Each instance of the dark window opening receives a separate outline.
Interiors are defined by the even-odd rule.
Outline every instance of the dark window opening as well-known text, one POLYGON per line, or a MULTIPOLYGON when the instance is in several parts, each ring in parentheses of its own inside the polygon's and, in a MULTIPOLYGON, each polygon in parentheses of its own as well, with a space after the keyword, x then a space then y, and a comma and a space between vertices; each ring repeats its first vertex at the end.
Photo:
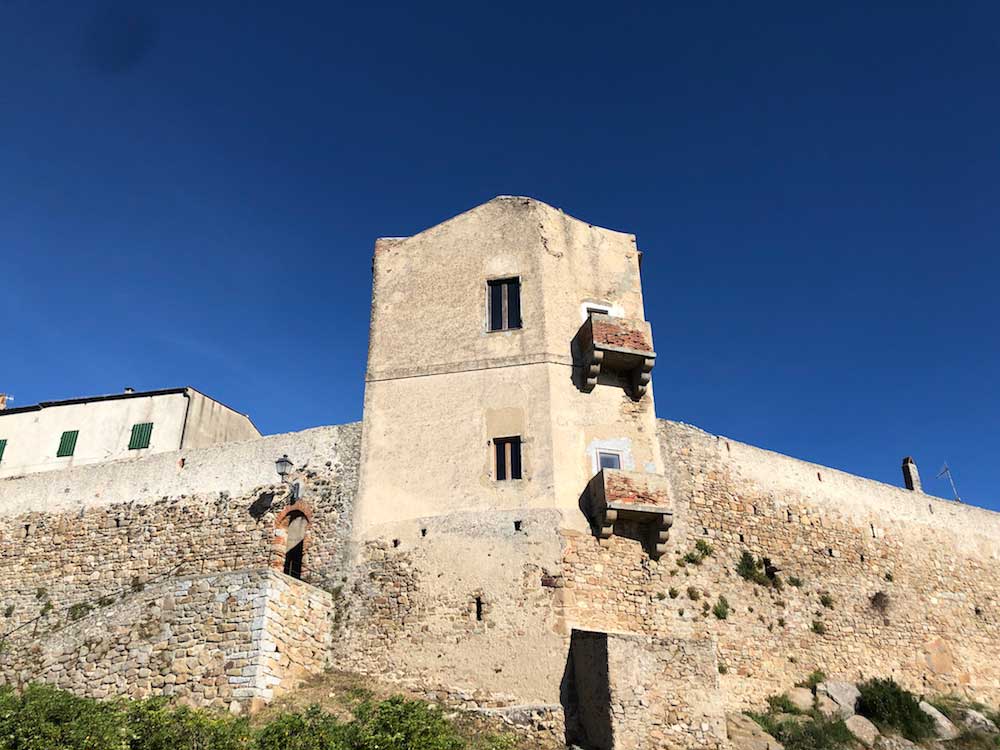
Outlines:
POLYGON ((495 458, 495 476, 498 481, 522 478, 521 453, 521 436, 513 436, 512 437, 494 438, 495 458))
POLYGON ((621 469, 621 455, 615 452, 603 451, 598 451, 598 458, 600 469, 621 469))
POLYGON ((421 531, 421 535, 422 537, 426 537, 427 535, 427 530, 426 528, 422 528, 421 531))
POLYGON ((393 539, 392 541, 392 545, 395 549, 399 547, 401 543, 400 539, 393 539))
POLYGON ((301 578, 304 547, 304 541, 301 541, 286 552, 283 570, 285 574, 295 578, 301 578))
POLYGON ((304 545, 308 524, 308 520, 305 515, 299 512, 291 514, 286 533, 286 549, 283 570, 284 574, 297 578, 302 578, 304 559, 304 545))
POLYGON ((475 596, 475 605, 476 621, 483 621, 483 604, 481 596, 475 596))
POLYGON ((520 520, 515 520, 514 523, 514 527, 515 531, 521 531, 522 529, 522 521, 520 520))
POLYGON ((77 429, 72 431, 66 431, 62 433, 57 453, 57 457, 68 457, 74 455, 76 445, 79 432, 77 429))
POLYGON ((510 278, 508 279, 493 280, 488 282, 489 302, 489 331, 517 329, 521 328, 520 297, 520 282, 518 278, 510 278))

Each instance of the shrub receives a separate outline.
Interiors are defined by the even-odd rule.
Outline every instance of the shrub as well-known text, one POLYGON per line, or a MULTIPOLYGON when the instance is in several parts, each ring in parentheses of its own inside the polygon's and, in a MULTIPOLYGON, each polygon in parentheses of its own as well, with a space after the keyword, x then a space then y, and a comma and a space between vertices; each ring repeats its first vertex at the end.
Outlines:
POLYGON ((786 621, 784 617, 779 617, 777 621, 777 623, 780 627, 784 628, 786 625, 786 621))
POLYGON ((46 685, 29 685, 20 696, 7 686, 0 690, 0 735, 3 747, 23 750, 129 750, 127 734, 117 703, 102 703, 92 699, 82 698, 46 685))
POLYGON ((896 730, 912 742, 934 737, 934 724, 932 719, 919 708, 919 700, 910 692, 902 688, 893 679, 873 679, 859 685, 860 696, 858 704, 858 712, 882 727, 891 728, 896 730))
POLYGON ((461 738, 439 711, 421 702, 395 697, 378 703, 364 702, 355 709, 356 720, 345 726, 346 746, 352 750, 409 750, 414 747, 423 750, 461 750, 464 744, 461 738))
POLYGON ((727 619, 730 611, 730 606, 726 598, 722 595, 720 595, 712 610, 716 618, 722 620, 727 619))
POLYGON ((834 608, 834 600, 832 596, 828 593, 824 593, 820 595, 820 602, 823 607, 830 609, 834 608))
POLYGON ((675 599, 678 597, 679 593, 677 589, 672 587, 668 590, 668 594, 671 599, 675 599))
POLYGON ((667 595, 663 592, 657 592, 656 597, 657 600, 661 600, 661 601, 665 599, 667 595))
POLYGON ((6 606, 4 612, 4 616, 8 618, 14 613, 15 608, 13 604, 6 606))
POLYGON ((803 584, 802 580, 796 576, 789 576, 788 581, 791 586, 796 587, 801 587, 803 584))
POLYGON ((765 714, 748 712, 747 715, 752 719, 766 732, 783 744, 786 750, 834 750, 853 747, 854 738, 842 720, 831 720, 813 717, 804 721, 798 718, 781 720, 772 711, 765 714))
POLYGON ((688 587, 687 592, 688 598, 692 601, 698 601, 701 597, 701 592, 697 588, 693 587, 688 587))
POLYGON ((825 634, 826 632, 825 624, 820 620, 813 620, 811 627, 812 632, 821 635, 825 634))
MULTIPOLYGON (((348 730, 332 716, 313 706, 303 713, 285 714, 270 722, 255 737, 254 750, 348 750, 349 746, 345 737, 348 730)), ((172 750, 165 746, 162 750, 172 750)))
POLYGON ((886 581, 889 582, 893 582, 894 578, 892 573, 887 571, 884 576, 886 581))
MULTIPOLYGON (((182 706, 172 706, 166 698, 159 697, 128 703, 124 710, 129 736, 128 750, 179 750, 196 747, 200 750, 241 750, 250 747, 251 731, 245 721, 204 711, 195 710, 182 706)), ((320 745, 286 743, 286 747, 296 749, 315 748, 320 749, 320 745)))
POLYGON ((47 597, 47 589, 43 587, 36 588, 35 596, 36 600, 40 600, 47 597))
POLYGON ((714 549, 711 544, 700 538, 696 543, 696 550, 703 558, 711 556, 714 552, 714 549))

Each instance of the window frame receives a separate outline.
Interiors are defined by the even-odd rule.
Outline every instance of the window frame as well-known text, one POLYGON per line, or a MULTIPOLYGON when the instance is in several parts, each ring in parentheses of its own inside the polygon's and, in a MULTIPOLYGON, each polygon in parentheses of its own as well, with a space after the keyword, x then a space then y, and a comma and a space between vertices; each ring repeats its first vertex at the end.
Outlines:
POLYGON ((7 444, 8 440, 5 438, 0 440, 0 463, 2 463, 3 457, 7 444))
POLYGON ((491 439, 492 451, 493 475, 494 481, 518 481, 524 479, 523 451, 524 438, 520 435, 496 437, 491 439))
POLYGON ((62 432, 56 455, 57 458, 68 457, 74 456, 79 434, 79 430, 67 430, 62 432))
POLYGON ((520 275, 493 278, 486 280, 486 329, 488 333, 494 333, 521 330, 524 325, 521 300, 522 279, 520 275), (516 303, 517 321, 516 325, 511 325, 510 316, 510 287, 517 287, 516 303), (500 327, 494 327, 494 289, 500 289, 500 327))
POLYGON ((596 452, 598 470, 602 472, 605 468, 613 470, 621 470, 624 463, 624 455, 619 451, 599 448, 596 452), (617 460, 617 466, 610 466, 606 467, 602 465, 602 456, 612 457, 617 460))

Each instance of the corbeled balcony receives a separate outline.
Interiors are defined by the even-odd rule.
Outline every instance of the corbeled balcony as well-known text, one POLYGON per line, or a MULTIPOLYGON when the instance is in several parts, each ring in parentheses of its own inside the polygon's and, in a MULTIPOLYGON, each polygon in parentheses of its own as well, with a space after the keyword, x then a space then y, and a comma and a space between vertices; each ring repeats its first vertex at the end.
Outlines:
POLYGON ((576 334, 574 342, 582 367, 582 388, 589 392, 602 380, 602 375, 615 377, 619 382, 624 381, 634 399, 641 399, 646 390, 655 360, 650 324, 646 320, 615 317, 601 313, 591 313, 576 334))
POLYGON ((603 469, 591 479, 586 492, 586 512, 598 537, 604 540, 610 538, 615 531, 615 523, 619 521, 629 521, 649 526, 650 542, 649 551, 652 556, 657 557, 665 552, 670 527, 673 520, 673 503, 668 482, 664 476, 616 469, 603 469))

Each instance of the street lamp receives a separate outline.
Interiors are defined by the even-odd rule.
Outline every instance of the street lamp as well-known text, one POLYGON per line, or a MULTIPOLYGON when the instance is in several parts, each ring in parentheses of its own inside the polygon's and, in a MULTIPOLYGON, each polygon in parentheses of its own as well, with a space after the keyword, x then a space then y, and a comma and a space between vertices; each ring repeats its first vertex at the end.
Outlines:
MULTIPOLYGON (((284 454, 275 461, 275 468, 283 484, 287 482, 287 476, 290 472, 293 462, 288 458, 287 454, 284 454)), ((293 503, 299 499, 299 482, 292 483, 290 498, 293 503)))

